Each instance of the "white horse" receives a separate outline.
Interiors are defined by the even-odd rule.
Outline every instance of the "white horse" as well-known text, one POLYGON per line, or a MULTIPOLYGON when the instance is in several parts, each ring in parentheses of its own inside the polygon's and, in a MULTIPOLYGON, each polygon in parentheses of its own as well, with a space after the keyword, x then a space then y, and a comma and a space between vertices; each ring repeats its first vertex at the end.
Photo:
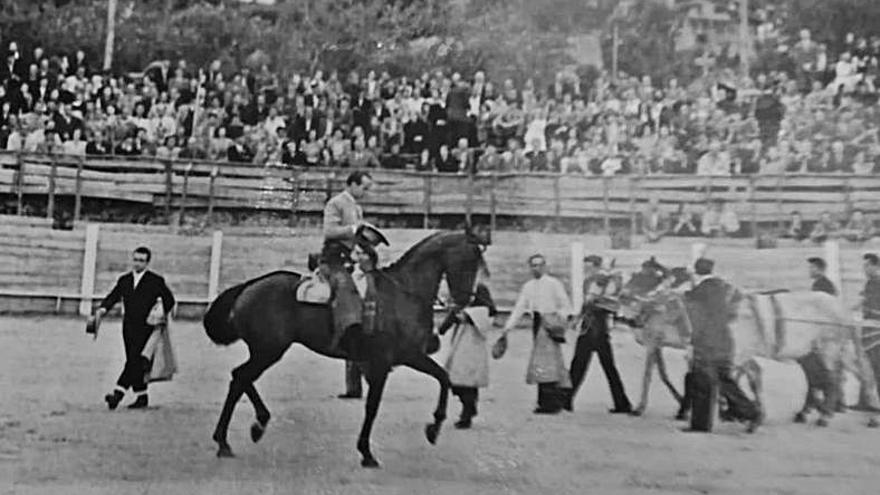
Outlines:
MULTIPOLYGON (((880 410, 875 377, 861 346, 857 327, 848 317, 836 298, 822 292, 784 292, 769 294, 744 294, 728 283, 732 317, 730 328, 734 342, 734 364, 738 373, 744 373, 762 410, 762 373, 754 358, 759 357, 780 361, 795 360, 810 355, 817 357, 818 370, 805 369, 809 383, 823 383, 824 404, 818 404, 821 416, 817 424, 825 426, 836 408, 840 391, 839 385, 844 369, 853 372, 861 382, 865 405, 871 409, 880 410)), ((681 406, 677 418, 684 418, 689 400, 677 392, 667 376, 662 353, 663 346, 684 349, 689 347, 692 333, 688 305, 682 296, 673 291, 662 290, 667 286, 677 287, 688 278, 684 268, 668 270, 652 259, 627 282, 622 293, 618 317, 633 323, 636 340, 647 348, 641 399, 633 414, 640 415, 646 410, 653 366, 657 365, 662 379, 681 406)), ((811 397, 812 389, 797 419, 802 419, 816 402, 811 397)), ((876 419, 872 417, 869 425, 876 426, 876 419)))

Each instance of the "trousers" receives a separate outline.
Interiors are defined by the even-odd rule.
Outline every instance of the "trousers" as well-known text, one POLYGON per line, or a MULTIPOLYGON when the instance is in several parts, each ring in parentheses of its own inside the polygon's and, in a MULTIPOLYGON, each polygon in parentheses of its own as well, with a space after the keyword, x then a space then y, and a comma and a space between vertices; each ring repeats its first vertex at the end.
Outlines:
POLYGON ((126 360, 123 370, 119 376, 116 385, 125 391, 130 388, 135 392, 143 392, 147 390, 147 385, 145 381, 144 359, 141 354, 148 339, 152 332, 153 328, 145 325, 139 325, 128 322, 123 322, 123 339, 125 348, 126 360))
POLYGON ((714 397, 719 396, 725 399, 727 406, 727 412, 732 418, 748 421, 758 419, 760 414, 756 404, 748 398, 731 376, 732 364, 726 360, 707 360, 695 359, 691 383, 686 383, 686 394, 690 399, 693 410, 691 417, 691 428, 700 431, 711 431, 712 425, 711 419, 707 422, 703 412, 707 406, 708 411, 712 411, 714 406, 714 397))
MULTIPOLYGON (((599 360, 604 372, 612 397, 615 410, 631 410, 631 404, 627 396, 614 359, 613 351, 607 329, 591 329, 586 333, 578 338, 570 367, 570 375, 572 384, 571 399, 575 395, 585 378, 594 352, 598 354, 599 360)), ((607 326, 604 319, 600 322, 597 317, 592 325, 607 326)))

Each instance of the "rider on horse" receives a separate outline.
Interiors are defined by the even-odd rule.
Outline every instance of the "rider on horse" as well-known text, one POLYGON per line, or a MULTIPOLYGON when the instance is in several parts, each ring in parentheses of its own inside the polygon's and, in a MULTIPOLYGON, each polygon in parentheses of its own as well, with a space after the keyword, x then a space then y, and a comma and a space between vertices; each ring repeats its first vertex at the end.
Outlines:
POLYGON ((369 173, 361 171, 354 171, 347 177, 345 190, 331 198, 325 206, 323 223, 324 241, 321 256, 321 268, 331 287, 334 329, 329 349, 337 349, 343 336, 350 331, 356 333, 363 331, 363 302, 350 273, 352 251, 356 245, 368 253, 375 253, 375 246, 381 243, 389 244, 381 232, 363 221, 363 211, 356 201, 365 195, 372 185, 372 179, 369 173))

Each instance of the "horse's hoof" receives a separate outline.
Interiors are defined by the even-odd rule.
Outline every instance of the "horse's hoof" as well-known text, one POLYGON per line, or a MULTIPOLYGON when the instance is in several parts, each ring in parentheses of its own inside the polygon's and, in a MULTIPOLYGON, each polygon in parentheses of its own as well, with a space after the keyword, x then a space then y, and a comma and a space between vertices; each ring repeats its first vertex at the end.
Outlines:
POLYGON ((425 432, 427 440, 430 444, 435 445, 439 435, 440 429, 439 425, 433 424, 428 424, 425 428, 425 432))
POLYGON ((644 411, 643 409, 639 408, 632 410, 629 414, 634 417, 639 417, 643 415, 644 411))
POLYGON ((825 418, 819 418, 816 422, 816 426, 821 427, 827 427, 828 425, 828 420, 825 418))
POLYGON ((376 459, 372 457, 366 457, 362 459, 361 466, 364 468, 370 468, 374 469, 380 467, 380 465, 376 459))
POLYGON ((800 412, 795 415, 794 420, 795 423, 801 423, 801 424, 806 422, 806 416, 804 413, 800 412))
POLYGON ((871 418, 870 418, 867 424, 868 429, 869 428, 876 428, 880 427, 880 422, 877 418, 873 417, 871 418))
POLYGON ((679 411, 675 416, 675 420, 680 421, 685 421, 689 420, 688 413, 683 411, 679 411))
POLYGON ((266 425, 262 424, 258 422, 254 422, 251 427, 250 432, 251 438, 254 443, 258 442, 263 436, 265 432, 266 425))
POLYGON ((233 458, 235 457, 229 445, 221 445, 217 452, 217 458, 233 458))

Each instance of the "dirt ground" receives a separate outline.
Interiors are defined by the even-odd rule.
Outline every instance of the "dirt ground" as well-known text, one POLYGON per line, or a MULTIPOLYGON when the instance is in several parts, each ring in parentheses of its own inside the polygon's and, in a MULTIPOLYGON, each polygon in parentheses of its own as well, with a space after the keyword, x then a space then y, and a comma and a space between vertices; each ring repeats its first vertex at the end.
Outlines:
MULTIPOLYGON (((197 322, 177 322, 172 334, 182 369, 173 382, 154 385, 150 390, 151 408, 146 411, 108 410, 101 397, 110 390, 123 361, 120 322, 107 321, 97 342, 86 336, 82 320, 35 317, 0 319, 0 494, 329 494, 641 494, 693 493, 708 494, 877 494, 880 487, 880 430, 865 429, 865 416, 854 411, 836 417, 828 429, 776 421, 748 436, 739 425, 723 424, 711 435, 684 434, 671 418, 675 406, 666 392, 655 386, 646 418, 609 416, 610 398, 600 369, 595 360, 573 412, 545 418, 532 415, 535 390, 523 382, 530 337, 526 331, 512 334, 508 356, 491 364, 491 386, 483 392, 474 429, 460 432, 451 426, 460 408, 455 400, 437 446, 428 445, 422 433, 435 404, 437 387, 431 379, 402 368, 392 373, 374 432, 374 449, 383 469, 362 470, 354 447, 363 405, 334 398, 343 388, 343 364, 295 347, 257 383, 274 417, 261 444, 252 444, 247 433, 254 413, 246 399, 239 404, 229 433, 236 459, 217 459, 210 437, 226 391, 230 370, 245 359, 246 350, 240 343, 226 349, 212 345, 197 322)), ((642 353, 627 333, 614 335, 619 367, 631 398, 637 398, 642 353)), ((681 365, 672 365, 673 374, 680 383, 681 365)))

